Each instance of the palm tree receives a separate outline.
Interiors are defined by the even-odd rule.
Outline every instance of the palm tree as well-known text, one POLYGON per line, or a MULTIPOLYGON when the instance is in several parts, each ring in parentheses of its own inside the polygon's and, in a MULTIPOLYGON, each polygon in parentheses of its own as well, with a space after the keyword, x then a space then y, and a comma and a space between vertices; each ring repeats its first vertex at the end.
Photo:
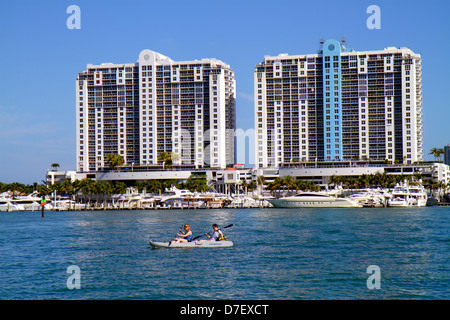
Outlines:
MULTIPOLYGON (((71 180, 72 179, 68 178, 64 180, 61 185, 61 191, 65 192, 68 197, 69 195, 69 199, 72 200, 74 199, 72 199, 74 192, 74 185, 71 180)), ((70 201, 69 204, 69 210, 71 210, 70 205, 70 201)))
POLYGON ((284 185, 287 187, 289 193, 291 190, 294 186, 294 182, 292 178, 292 176, 288 175, 286 175, 283 180, 284 185))
POLYGON ((416 172, 413 174, 415 180, 418 181, 422 179, 423 178, 423 174, 416 172))
POLYGON ((433 154, 435 158, 435 161, 437 161, 437 159, 440 155, 440 149, 438 148, 434 148, 430 149, 430 150, 429 154, 433 154))
POLYGON ((279 195, 279 191, 280 187, 284 184, 283 179, 279 177, 276 177, 273 182, 268 183, 267 187, 271 190, 271 193, 277 193, 274 191, 278 191, 278 195, 279 195))
POLYGON ((167 166, 170 166, 172 163, 172 158, 170 154, 164 151, 159 154, 157 159, 158 161, 163 163, 163 170, 165 170, 167 164, 167 166))
POLYGON ((160 180, 150 180, 147 184, 146 186, 146 190, 152 193, 158 193, 162 188, 162 186, 160 180))
POLYGON ((356 183, 356 187, 359 189, 366 188, 368 186, 369 182, 368 176, 365 174, 361 174, 363 175, 358 176, 356 183))
POLYGON ((76 180, 72 182, 73 191, 74 199, 72 200, 76 201, 78 200, 77 198, 82 186, 81 181, 82 180, 76 180))
POLYGON ((52 171, 56 171, 58 167, 59 168, 60 167, 59 163, 52 163, 51 166, 53 168, 52 171))
MULTIPOLYGON (((204 192, 209 191, 209 187, 207 183, 206 175, 204 174, 195 174, 190 176, 187 180, 185 185, 187 189, 191 191, 192 192, 196 191, 200 192, 204 192)), ((168 186, 177 184, 177 181, 171 180, 167 181, 168 186)))
POLYGON ((259 175, 258 177, 257 175, 257 181, 256 179, 257 186, 261 186, 261 190, 260 195, 261 193, 262 195, 264 186, 265 178, 263 175, 259 175))
POLYGON ((127 186, 125 182, 115 180, 117 181, 111 181, 110 184, 111 185, 110 188, 111 188, 109 196, 113 207, 115 207, 114 199, 113 195, 123 194, 126 192, 127 186))
POLYGON ((114 170, 116 168, 124 163, 124 157, 118 154, 109 154, 106 159, 106 160, 109 164, 110 168, 114 170))
POLYGON ((84 202, 86 203, 86 206, 90 206, 91 196, 93 193, 94 189, 94 185, 95 181, 91 179, 85 178, 79 182, 79 189, 82 193, 84 202))
POLYGON ((246 196, 247 194, 247 189, 249 185, 249 184, 246 179, 240 181, 241 188, 243 188, 245 192, 246 196))
POLYGON ((438 182, 437 180, 436 186, 438 190, 438 194, 439 202, 441 202, 444 194, 445 194, 445 190, 447 186, 445 182, 443 180, 439 180, 438 182))
POLYGON ((255 181, 253 180, 251 181, 250 181, 248 185, 248 189, 251 191, 254 191, 257 187, 257 185, 255 181))
POLYGON ((445 150, 442 148, 438 148, 437 151, 438 159, 439 157, 440 161, 442 161, 441 156, 444 155, 445 155, 445 150))
POLYGON ((51 193, 51 190, 45 185, 37 185, 36 188, 39 194, 40 195, 44 197, 45 196, 51 193))
POLYGON ((337 185, 339 179, 338 176, 333 174, 334 175, 331 175, 328 181, 328 185, 330 186, 333 185, 337 185))
POLYGON ((103 196, 103 209, 106 210, 110 203, 112 198, 112 195, 114 191, 114 186, 112 181, 107 181, 109 182, 103 182, 103 186, 102 190, 103 196))
POLYGON ((126 192, 127 186, 123 181, 114 181, 114 193, 117 194, 122 194, 126 192))
POLYGON ((425 179, 424 184, 425 188, 430 190, 430 194, 433 196, 434 195, 434 191, 437 187, 437 183, 434 179, 430 178, 431 179, 425 179))

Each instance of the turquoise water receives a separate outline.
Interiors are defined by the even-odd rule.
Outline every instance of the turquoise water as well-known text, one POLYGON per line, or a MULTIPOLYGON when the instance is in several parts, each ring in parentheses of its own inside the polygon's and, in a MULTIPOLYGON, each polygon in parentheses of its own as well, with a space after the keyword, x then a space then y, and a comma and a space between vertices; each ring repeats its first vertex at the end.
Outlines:
POLYGON ((450 293, 450 207, 427 207, 410 209, 390 208, 368 209, 254 209, 64 212, 47 212, 44 219, 39 212, 0 213, 0 299, 450 299, 450 293), (195 236, 212 230, 211 223, 217 223, 222 226, 235 224, 223 232, 236 244, 230 248, 152 249, 148 243, 149 239, 164 241, 171 239, 185 222, 190 223, 195 236), (80 269, 80 289, 68 289, 66 283, 69 276, 66 268, 76 264, 80 269), (379 265, 381 288, 369 290, 367 286, 369 265, 379 265))

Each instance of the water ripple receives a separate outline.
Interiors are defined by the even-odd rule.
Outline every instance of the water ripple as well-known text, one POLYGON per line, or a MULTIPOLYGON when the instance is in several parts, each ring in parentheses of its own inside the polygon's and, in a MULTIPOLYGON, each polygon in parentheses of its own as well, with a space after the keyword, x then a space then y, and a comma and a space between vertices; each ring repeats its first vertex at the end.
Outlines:
POLYGON ((414 210, 408 209, 308 209, 178 210, 166 211, 68 212, 50 213, 43 219, 36 213, 9 213, 0 215, 0 298, 5 299, 449 299, 450 257, 449 219, 446 208, 434 207, 414 210), (148 239, 169 241, 184 222, 190 223, 196 236, 211 230, 212 222, 223 226, 233 223, 234 227, 223 230, 236 244, 231 248, 201 249, 150 249, 148 239), (66 287, 67 267, 74 264, 81 268, 81 290, 70 290, 66 287), (368 276, 366 270, 369 265, 378 265, 381 270, 381 290, 368 290, 366 284, 368 276))

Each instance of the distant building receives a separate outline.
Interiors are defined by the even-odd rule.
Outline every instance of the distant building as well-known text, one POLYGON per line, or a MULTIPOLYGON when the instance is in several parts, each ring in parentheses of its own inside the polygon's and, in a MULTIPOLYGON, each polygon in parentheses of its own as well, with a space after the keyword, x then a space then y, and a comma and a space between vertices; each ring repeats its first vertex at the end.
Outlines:
POLYGON ((236 127, 235 102, 236 91, 234 72, 229 65, 215 59, 205 59, 192 61, 178 62, 151 50, 142 50, 136 63, 121 64, 103 63, 99 65, 88 64, 86 71, 79 73, 76 84, 77 136, 77 172, 94 172, 108 167, 107 158, 109 154, 119 154, 124 157, 124 166, 146 168, 158 166, 158 155, 163 152, 176 154, 175 163, 181 166, 225 168, 232 165, 236 162, 234 135, 236 127))
POLYGON ((49 186, 54 184, 55 183, 62 183, 65 181, 64 180, 68 179, 72 182, 76 180, 81 180, 86 177, 85 175, 81 175, 79 174, 75 171, 64 171, 48 170, 46 174, 46 184, 49 186))
POLYGON ((331 39, 324 42, 317 54, 265 56, 263 61, 255 66, 254 74, 255 114, 255 156, 256 166, 262 168, 275 168, 298 162, 337 161, 361 159, 406 163, 411 163, 422 160, 423 155, 422 134, 422 83, 421 56, 406 48, 389 47, 383 50, 369 51, 356 51, 347 48, 345 43, 331 39))
POLYGON ((444 146, 444 162, 445 164, 450 166, 450 144, 446 145, 448 146, 444 146))

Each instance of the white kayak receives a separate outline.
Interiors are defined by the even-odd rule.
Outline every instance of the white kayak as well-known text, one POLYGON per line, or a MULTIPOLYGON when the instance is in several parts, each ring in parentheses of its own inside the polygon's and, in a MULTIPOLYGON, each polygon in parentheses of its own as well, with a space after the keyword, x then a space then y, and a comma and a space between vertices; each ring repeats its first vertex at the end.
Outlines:
POLYGON ((170 244, 170 242, 155 242, 150 240, 150 244, 152 247, 159 248, 180 248, 201 247, 211 248, 218 247, 231 247, 233 246, 233 242, 228 240, 220 241, 203 241, 183 242, 170 244))

